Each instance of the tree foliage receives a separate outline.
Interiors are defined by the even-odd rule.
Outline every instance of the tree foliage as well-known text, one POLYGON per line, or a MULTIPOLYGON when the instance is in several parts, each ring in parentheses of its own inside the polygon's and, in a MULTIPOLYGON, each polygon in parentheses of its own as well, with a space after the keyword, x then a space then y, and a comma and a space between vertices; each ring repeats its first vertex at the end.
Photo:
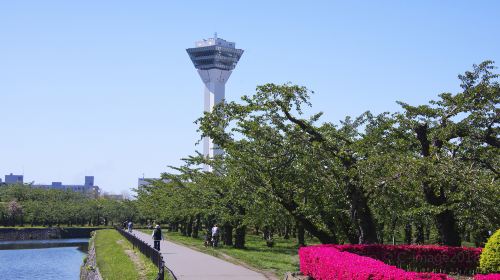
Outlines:
POLYGON ((291 231, 299 233, 304 229, 323 243, 382 243, 404 230, 406 242, 429 243, 431 230, 437 235, 436 242, 456 246, 469 236, 499 227, 500 189, 498 185, 499 141, 499 104, 500 89, 492 61, 486 61, 460 76, 462 91, 456 94, 444 93, 427 105, 414 106, 401 102, 401 112, 376 114, 366 112, 357 117, 347 117, 337 124, 321 121, 322 112, 310 114, 310 91, 305 87, 289 84, 280 85, 270 84, 258 86, 254 94, 242 96, 241 102, 220 103, 197 121, 202 137, 209 137, 225 153, 214 158, 204 158, 200 154, 184 159, 185 164, 161 176, 170 182, 154 181, 151 185, 138 187, 137 205, 142 216, 170 223, 187 235, 194 235, 198 229, 210 227, 215 222, 223 225, 226 237, 235 232, 235 246, 244 246, 244 232, 250 227, 257 231, 261 229, 268 238, 274 232, 287 234, 291 231), (210 172, 200 169, 202 165, 210 166, 210 172))
POLYGON ((76 192, 50 189, 43 189, 33 188, 29 185, 17 184, 19 185, 0 186, 0 224, 7 226, 23 225, 28 222, 31 226, 38 225, 50 226, 63 224, 70 225, 107 225, 133 218, 137 216, 137 211, 134 204, 129 201, 119 201, 100 198, 96 199, 76 192))

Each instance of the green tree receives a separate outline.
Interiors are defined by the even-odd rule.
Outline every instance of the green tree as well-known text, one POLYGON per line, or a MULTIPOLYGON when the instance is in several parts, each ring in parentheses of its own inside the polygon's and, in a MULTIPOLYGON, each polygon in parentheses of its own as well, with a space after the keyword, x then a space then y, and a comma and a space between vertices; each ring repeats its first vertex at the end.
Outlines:
MULTIPOLYGON (((412 106, 399 101, 405 112, 397 114, 398 128, 396 132, 404 147, 402 151, 406 154, 407 160, 402 163, 406 166, 411 166, 413 180, 419 183, 423 198, 433 211, 442 244, 459 246, 461 241, 458 225, 459 215, 474 208, 482 208, 488 205, 498 205, 498 177, 499 149, 500 145, 499 134, 500 113, 498 106, 500 95, 500 87, 497 80, 498 75, 491 72, 494 68, 492 61, 486 61, 477 66, 475 64, 473 71, 460 76, 462 91, 456 94, 442 93, 439 100, 430 102, 430 105, 412 106)), ((498 220, 498 207, 492 207, 487 214, 493 220, 498 220)))
POLYGON ((365 192, 360 165, 370 154, 360 154, 364 135, 360 131, 361 126, 375 119, 371 114, 367 113, 353 120, 347 117, 340 127, 327 123, 317 126, 321 113, 313 115, 308 119, 301 118, 303 106, 309 106, 309 92, 306 88, 287 84, 283 85, 269 84, 257 87, 257 92, 252 96, 242 97, 243 104, 231 103, 217 105, 212 113, 207 113, 199 122, 203 136, 208 136, 226 152, 227 157, 233 158, 242 166, 242 171, 250 173, 248 177, 254 186, 261 188, 257 193, 263 193, 280 204, 301 224, 312 234, 325 243, 337 242, 339 228, 351 242, 370 243, 377 242, 375 223, 365 192), (297 112, 297 117, 291 112, 297 112))

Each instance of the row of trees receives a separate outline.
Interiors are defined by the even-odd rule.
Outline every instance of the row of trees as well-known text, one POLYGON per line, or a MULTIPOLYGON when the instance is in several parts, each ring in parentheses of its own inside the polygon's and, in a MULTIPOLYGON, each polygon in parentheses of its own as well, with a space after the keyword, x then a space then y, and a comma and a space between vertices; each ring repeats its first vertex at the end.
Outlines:
POLYGON ((347 117, 338 124, 320 122, 321 112, 307 117, 303 109, 311 106, 309 99, 310 91, 303 87, 289 84, 281 85, 269 84, 258 86, 255 95, 243 96, 240 103, 233 102, 217 105, 211 113, 207 113, 197 121, 203 137, 210 137, 225 153, 210 160, 197 155, 186 158, 183 166, 173 168, 174 172, 161 174, 163 179, 171 179, 169 183, 157 181, 137 189, 137 207, 142 216, 167 222, 187 235, 197 236, 200 229, 216 222, 223 226, 227 244, 233 244, 237 247, 244 247, 246 230, 250 227, 257 231, 262 230, 267 237, 277 230, 287 236, 292 232, 297 234, 300 244, 304 244, 304 230, 324 243, 380 243, 392 241, 397 232, 404 231, 406 242, 424 243, 429 241, 431 232, 435 232, 435 242, 458 247, 463 239, 483 240, 487 231, 499 228, 500 220, 499 155, 500 87, 493 62, 487 60, 459 77, 462 91, 456 94, 444 93, 427 105, 414 106, 401 102, 401 112, 376 114, 367 112, 355 118, 347 117), (212 172, 206 172, 198 168, 204 164, 210 166, 212 172))
POLYGON ((4 226, 12 226, 28 224, 32 226, 58 226, 62 224, 72 226, 80 225, 81 226, 89 225, 96 226, 123 222, 124 220, 133 218, 137 216, 137 212, 134 203, 127 200, 123 201, 119 201, 101 198, 97 199, 77 192, 49 189, 43 189, 33 188, 28 185, 17 184, 19 185, 0 186, 0 224, 4 226))

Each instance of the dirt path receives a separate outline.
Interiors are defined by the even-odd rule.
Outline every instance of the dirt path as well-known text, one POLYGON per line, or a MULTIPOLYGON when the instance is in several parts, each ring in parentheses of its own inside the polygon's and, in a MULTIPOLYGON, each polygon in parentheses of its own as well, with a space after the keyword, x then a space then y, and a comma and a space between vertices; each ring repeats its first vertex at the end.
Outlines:
POLYGON ((139 276, 139 280, 148 280, 146 277, 146 271, 145 266, 143 262, 139 257, 136 252, 135 252, 126 246, 124 241, 125 240, 121 239, 115 242, 122 246, 125 252, 134 264, 136 269, 138 272, 139 276))

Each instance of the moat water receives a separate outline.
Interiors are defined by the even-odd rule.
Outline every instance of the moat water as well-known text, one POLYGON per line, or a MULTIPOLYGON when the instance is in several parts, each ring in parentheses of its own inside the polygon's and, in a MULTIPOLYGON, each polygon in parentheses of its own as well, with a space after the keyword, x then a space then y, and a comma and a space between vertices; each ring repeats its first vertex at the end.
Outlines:
POLYGON ((64 280, 79 279, 79 272, 88 248, 88 239, 84 238, 78 239, 65 239, 43 240, 15 241, 0 241, 0 279, 10 280, 19 279, 45 279, 64 280))

